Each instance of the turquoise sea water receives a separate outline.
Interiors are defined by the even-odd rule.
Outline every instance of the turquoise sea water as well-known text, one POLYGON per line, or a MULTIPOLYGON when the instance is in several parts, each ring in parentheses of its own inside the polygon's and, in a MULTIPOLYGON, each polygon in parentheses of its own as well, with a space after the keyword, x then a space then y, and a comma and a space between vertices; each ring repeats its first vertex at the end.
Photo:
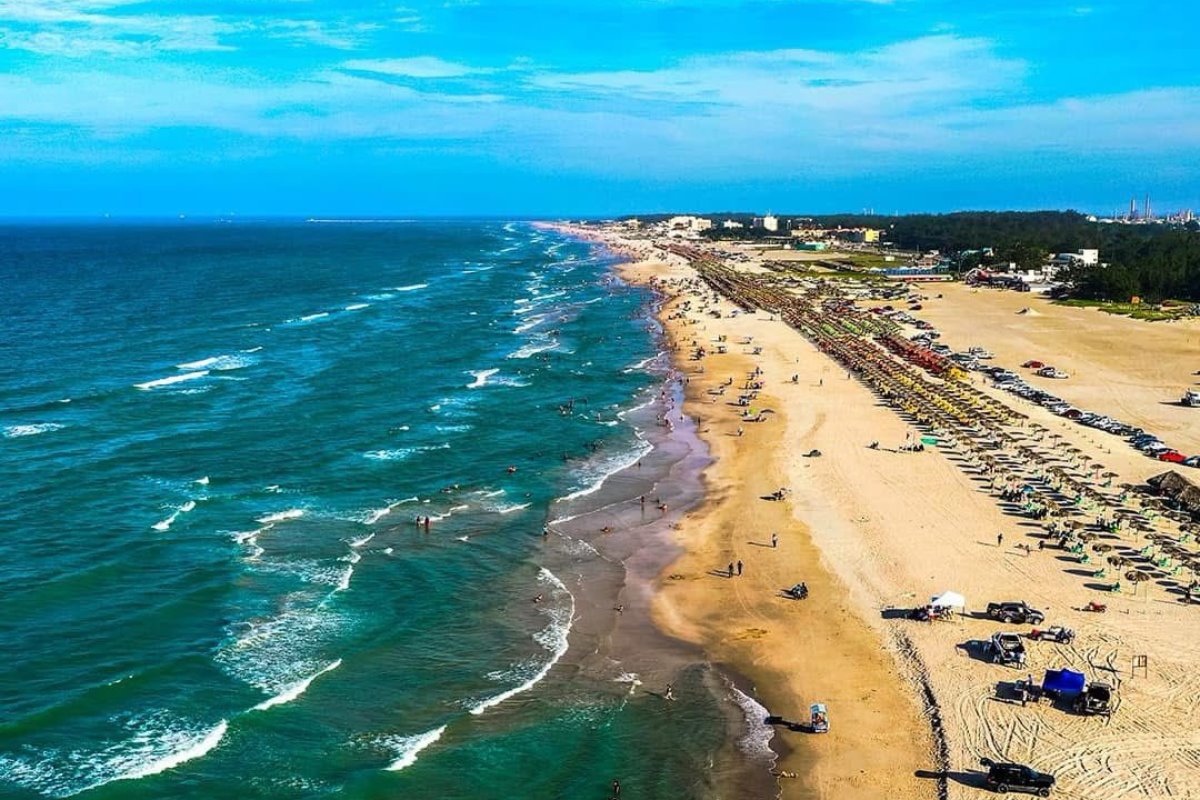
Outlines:
POLYGON ((610 259, 590 246, 525 224, 484 223, 245 223, 216 224, 5 227, 0 229, 0 582, 0 797, 189 798, 606 797, 611 778, 620 777, 627 797, 712 797, 728 752, 728 708, 711 672, 682 658, 671 679, 688 702, 667 705, 606 643, 612 621, 575 624, 624 580, 611 559, 581 540, 541 532, 565 508, 607 497, 599 481, 650 450, 628 412, 659 396, 663 376, 647 370, 658 348, 644 315, 649 295, 613 279, 610 259))

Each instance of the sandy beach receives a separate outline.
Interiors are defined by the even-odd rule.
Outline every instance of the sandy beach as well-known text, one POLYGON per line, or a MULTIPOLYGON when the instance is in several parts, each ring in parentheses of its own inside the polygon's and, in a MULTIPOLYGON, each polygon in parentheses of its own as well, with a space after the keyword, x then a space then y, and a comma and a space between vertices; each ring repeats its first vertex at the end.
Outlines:
MULTIPOLYGON (((981 793, 980 757, 1017 761, 1057 775, 1055 795, 1068 798, 1185 797, 1200 794, 1200 700, 1189 682, 1197 654, 1195 608, 1181 603, 1171 576, 1110 594, 1101 552, 1081 564, 1079 554, 1045 546, 1044 526, 1013 511, 967 452, 950 447, 904 452, 916 427, 797 331, 765 312, 740 313, 725 299, 715 303, 684 259, 659 256, 624 267, 627 278, 652 283, 668 298, 661 311, 678 368, 688 381, 686 407, 712 451, 704 506, 681 521, 676 535, 686 554, 664 571, 655 610, 660 625, 752 679, 757 696, 774 715, 804 721, 810 702, 828 704, 832 732, 818 736, 778 727, 779 768, 799 777, 780 780, 784 797, 971 797, 981 793), (1116 712, 1106 718, 1077 716, 1047 703, 1025 706, 1005 699, 1003 691, 1015 679, 1067 666, 1115 686, 1116 712), (1020 671, 990 663, 979 648, 997 630, 1029 631, 977 617, 989 601, 1024 600, 1046 612, 1046 624, 1067 625, 1079 635, 1071 645, 1028 642, 1028 663, 1020 671), (897 614, 948 588, 965 594, 968 612, 950 623, 913 623, 897 614), (744 423, 733 400, 756 368, 764 384, 752 407, 771 410, 763 422, 744 423), (785 598, 780 591, 803 580, 812 592, 805 602, 785 598), (1090 599, 1109 604, 1105 615, 1080 610, 1090 599), (1147 656, 1150 669, 1131 675, 1133 656, 1147 656), (790 490, 783 502, 762 499, 783 486, 790 490), (730 578, 725 570, 741 560, 744 574, 730 578), (700 362, 689 357, 696 345, 709 351, 700 362)), ((1066 381, 1042 381, 1071 402, 1154 431, 1185 452, 1200 444, 1188 410, 1172 405, 1197 367, 1196 325, 1160 326, 1044 303, 1021 315, 1030 297, 930 286, 927 317, 956 349, 985 345, 1010 369, 1033 357, 1057 364, 1073 375, 1066 381)), ((1168 466, 1152 461, 1112 435, 1072 423, 973 378, 972 388, 1044 427, 1047 456, 1070 447, 1113 475, 1104 484, 1139 483, 1168 466)), ((634 254, 645 242, 610 242, 634 254)))

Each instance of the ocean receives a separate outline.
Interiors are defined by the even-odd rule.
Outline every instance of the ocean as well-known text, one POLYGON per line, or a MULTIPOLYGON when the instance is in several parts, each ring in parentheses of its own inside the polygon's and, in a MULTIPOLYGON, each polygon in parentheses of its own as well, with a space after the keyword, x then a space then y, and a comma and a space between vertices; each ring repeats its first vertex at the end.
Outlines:
POLYGON ((668 432, 663 421, 679 400, 651 317, 649 292, 616 279, 611 254, 533 224, 484 221, 183 221, 168 223, 6 225, 0 228, 0 648, 0 797, 177 798, 604 798, 615 778, 632 798, 700 798, 765 794, 766 741, 741 718, 760 711, 696 652, 655 632, 646 615, 650 583, 672 554, 665 514, 637 499, 651 492, 675 510, 696 502, 704 456, 681 423, 668 432))

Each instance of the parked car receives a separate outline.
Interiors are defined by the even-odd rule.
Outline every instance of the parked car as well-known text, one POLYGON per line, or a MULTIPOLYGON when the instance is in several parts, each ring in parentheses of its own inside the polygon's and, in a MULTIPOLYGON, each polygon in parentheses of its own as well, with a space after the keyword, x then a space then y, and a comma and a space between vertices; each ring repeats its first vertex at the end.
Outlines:
POLYGON ((1021 636, 1015 633, 998 632, 992 635, 989 644, 989 649, 993 662, 1002 665, 1019 667, 1024 665, 1026 658, 1026 652, 1021 636))
POLYGON ((1096 715, 1109 716, 1112 712, 1112 687, 1105 683, 1089 683, 1084 691, 1075 697, 1072 706, 1074 712, 1085 715, 1096 715))
POLYGON ((1071 629, 1060 626, 1053 626, 1045 629, 1034 629, 1028 635, 1031 640, 1038 641, 1051 641, 1056 643, 1069 644, 1074 641, 1075 636, 1075 632, 1071 629))
POLYGON ((1158 454, 1157 456, 1158 460, 1166 462, 1182 464, 1187 458, 1175 450, 1168 450, 1158 454))
POLYGON ((1042 377, 1056 379, 1065 379, 1069 377, 1068 374, 1052 366, 1046 366, 1038 370, 1036 374, 1042 377))
POLYGON ((1200 455, 1196 456, 1192 456, 1185 459, 1182 464, 1189 467, 1200 468, 1200 455))
POLYGON ((985 758, 981 760, 981 765, 988 768, 986 784, 995 791, 1002 794, 1011 791, 1033 794, 1048 798, 1055 783, 1055 776, 1045 773, 1039 772, 1027 766, 1014 763, 998 763, 985 758))
POLYGON ((1035 360, 1031 360, 1022 364, 1022 368, 1037 369, 1042 369, 1045 365, 1043 362, 1035 360))
POLYGON ((1008 623, 1027 624, 1040 624, 1044 622, 1046 616, 1042 612, 1029 606, 1023 601, 988 603, 986 614, 992 619, 1008 623))

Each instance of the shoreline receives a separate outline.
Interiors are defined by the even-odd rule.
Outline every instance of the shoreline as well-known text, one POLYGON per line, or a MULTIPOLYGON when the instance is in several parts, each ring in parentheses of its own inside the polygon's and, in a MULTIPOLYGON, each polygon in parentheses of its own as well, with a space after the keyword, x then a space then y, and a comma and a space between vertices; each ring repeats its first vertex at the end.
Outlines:
MULTIPOLYGON (((709 796, 778 798, 780 791, 770 771, 782 755, 773 732, 764 722, 751 680, 731 665, 713 661, 704 649, 661 627, 654 612, 661 576, 683 553, 675 535, 683 519, 705 504, 704 476, 712 461, 708 447, 689 419, 679 422, 677 416, 684 399, 684 381, 670 356, 667 331, 658 313, 665 298, 646 283, 635 283, 652 294, 643 312, 660 347, 659 353, 630 368, 644 369, 656 378, 646 391, 646 399, 621 413, 646 449, 639 457, 601 477, 595 484, 563 496, 550 507, 546 522, 556 546, 546 552, 548 569, 556 574, 577 573, 580 581, 569 586, 576 606, 569 647, 557 666, 586 675, 599 674, 616 661, 630 678, 628 692, 661 696, 662 686, 674 684, 678 693, 701 687, 720 708, 724 721, 724 743, 711 767, 709 796), (589 563, 577 561, 577 547, 593 550, 589 563), (664 512, 655 507, 659 499, 668 507, 664 512), (664 423, 669 413, 674 424, 664 423)), ((632 285, 623 272, 629 255, 591 238, 587 241, 616 257, 610 269, 615 279, 632 285)), ((579 239, 574 231, 558 231, 579 239)))
MULTIPOLYGON (((672 526, 664 543, 673 553, 648 583, 653 608, 652 623, 661 634, 696 647, 745 699, 757 707, 758 720, 747 719, 744 728, 767 726, 765 737, 773 757, 767 797, 810 798, 850 790, 863 797, 934 797, 933 785, 913 779, 914 771, 931 763, 932 733, 919 700, 908 691, 886 691, 888 701, 841 716, 838 744, 830 748, 831 738, 805 736, 779 726, 776 716, 796 722, 807 715, 807 704, 838 695, 828 681, 799 678, 781 659, 763 651, 766 632, 747 621, 754 613, 728 615, 722 576, 716 585, 695 586, 698 574, 711 582, 716 572, 710 558, 723 529, 736 528, 742 516, 760 517, 764 503, 740 481, 746 459, 727 448, 732 432, 728 415, 722 417, 703 399, 719 378, 695 374, 696 365, 686 359, 682 340, 689 332, 671 314, 685 296, 662 285, 663 272, 675 274, 661 259, 588 232, 566 227, 557 230, 599 245, 621 258, 613 267, 623 280, 648 288, 657 297, 653 307, 674 377, 681 384, 682 400, 672 409, 709 455, 695 477, 702 487, 700 495, 672 526), (844 754, 874 746, 877 755, 863 762, 881 768, 868 771, 844 754), (879 778, 902 763, 895 779, 879 778)), ((839 668, 859 674, 851 683, 871 696, 889 683, 907 688, 913 682, 882 648, 900 649, 848 609, 848 589, 827 565, 792 503, 765 503, 775 518, 769 523, 788 532, 792 561, 798 555, 802 577, 825 598, 804 603, 818 618, 775 620, 786 626, 800 621, 807 631, 801 651, 838 650, 839 668)), ((795 581, 783 578, 767 580, 742 576, 732 584, 752 583, 767 599, 795 581)), ((721 376, 754 369, 751 360, 725 355, 721 376)), ((761 457, 769 448, 752 433, 742 441, 761 457)), ((775 480, 786 483, 783 463, 774 463, 775 480)), ((786 427, 786 414, 779 413, 771 426, 786 427)), ((804 663, 800 669, 825 670, 821 663, 804 663)), ((783 615, 795 611, 784 600, 783 615)), ((760 550, 751 543, 741 550, 760 550)), ((748 552, 740 560, 753 562, 748 552)))
MULTIPOLYGON (((784 726, 776 733, 779 772, 797 777, 779 781, 782 798, 823 797, 853 791, 856 797, 931 797, 911 775, 927 763, 929 727, 921 710, 906 691, 888 691, 887 686, 906 685, 876 632, 849 608, 849 590, 825 561, 792 501, 770 502, 763 495, 791 483, 786 464, 776 456, 774 440, 793 424, 780 391, 781 375, 765 375, 769 383, 754 404, 774 412, 767 422, 739 425, 721 385, 731 378, 736 388, 759 363, 729 339, 728 353, 704 357, 702 374, 685 353, 689 336, 702 345, 714 338, 706 323, 689 324, 682 310, 695 294, 680 292, 660 309, 660 318, 679 312, 675 320, 665 319, 676 368, 690 375, 684 412, 699 421, 701 434, 713 452, 713 463, 705 473, 706 501, 687 515, 680 529, 684 552, 660 587, 655 615, 663 629, 702 646, 711 657, 750 678, 753 695, 772 714, 794 722, 805 722, 810 702, 829 702, 837 738, 794 733, 784 726), (781 590, 803 579, 813 593, 806 601, 780 599, 781 590), (725 578, 720 565, 737 561, 744 562, 747 574, 725 578), (856 694, 873 698, 867 707, 848 705, 856 694), (829 673, 853 675, 842 687, 829 673), (769 532, 779 533, 781 548, 770 546, 769 532)), ((652 281, 660 262, 646 261, 625 266, 633 276, 652 281)))

